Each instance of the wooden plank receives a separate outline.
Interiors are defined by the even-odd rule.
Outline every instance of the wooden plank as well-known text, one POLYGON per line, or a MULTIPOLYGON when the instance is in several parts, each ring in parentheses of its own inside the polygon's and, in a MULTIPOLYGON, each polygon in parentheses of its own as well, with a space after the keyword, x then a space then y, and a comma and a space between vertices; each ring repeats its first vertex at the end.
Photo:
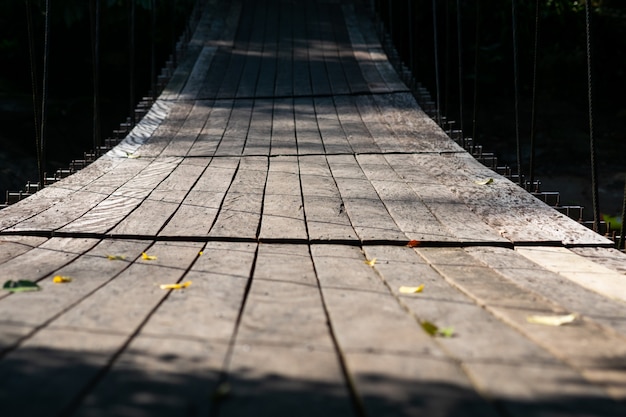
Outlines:
POLYGON ((212 101, 197 100, 194 103, 184 122, 175 133, 173 139, 163 150, 158 156, 159 158, 168 157, 183 157, 189 154, 191 149, 200 136, 200 133, 203 129, 210 115, 213 103, 212 101))
POLYGON ((339 9, 335 4, 323 3, 318 3, 319 22, 321 46, 329 82, 331 89, 333 95, 350 94, 350 88, 343 70, 339 56, 337 43, 334 37, 330 18, 330 14, 335 13, 341 13, 339 9))
POLYGON ((181 92, 176 99, 183 100, 195 100, 206 77, 210 74, 209 70, 216 53, 217 49, 215 46, 210 46, 204 45, 201 49, 194 64, 192 69, 185 82, 181 92))
POLYGON ((215 153, 217 156, 228 156, 241 155, 244 148, 246 139, 249 129, 253 104, 253 100, 244 99, 246 100, 238 100, 234 102, 232 111, 225 131, 222 139, 215 153))
POLYGON ((270 151, 272 134, 272 125, 274 104, 273 100, 257 99, 254 102, 254 107, 252 113, 250 125, 243 153, 245 155, 269 155, 270 151))
MULTIPOLYGON (((434 180, 430 171, 416 163, 417 158, 413 155, 385 155, 385 158, 393 168, 396 173, 406 181, 425 204, 434 216, 453 233, 457 240, 464 242, 496 242, 501 244, 509 242, 495 230, 483 222, 483 220, 467 207, 451 190, 434 180)), ((472 182, 476 187, 480 186, 472 182)))
POLYGON ((249 157, 242 159, 237 173, 220 209, 217 220, 209 233, 210 237, 228 237, 250 239, 256 239, 259 226, 267 173, 268 163, 267 157, 249 157))
POLYGON ((193 163, 186 163, 185 159, 181 164, 176 167, 168 177, 158 184, 143 202, 131 213, 109 232, 113 235, 138 235, 155 236, 160 232, 182 203, 207 167, 193 163))
POLYGON ((413 157, 440 183, 450 189, 457 197, 461 201, 503 236, 514 242, 529 242, 556 241, 564 244, 613 246, 613 242, 595 233, 584 226, 551 208, 515 184, 488 169, 467 153, 460 154, 426 155, 413 157), (486 186, 477 185, 474 181, 492 177, 493 183, 486 186))
POLYGON ((561 306, 568 311, 576 312, 590 318, 594 321, 621 334, 626 336, 626 307, 623 302, 610 299, 586 287, 578 284, 529 260, 518 252, 507 249, 483 247, 485 248, 467 248, 466 251, 489 267, 528 291, 532 291, 542 296, 561 306))
POLYGON ((306 221, 309 239, 314 240, 359 240, 345 210, 344 204, 327 162, 326 157, 322 156, 308 156, 299 158, 300 175, 306 221))
POLYGON ((293 155, 297 154, 298 150, 296 139, 295 123, 294 116, 293 99, 278 99, 274 101, 272 124, 271 147, 271 155, 293 155))
POLYGON ((345 206, 345 209, 356 232, 362 241, 376 241, 380 240, 405 241, 407 237, 394 221, 374 188, 361 169, 353 156, 346 155, 344 156, 328 156, 328 162, 345 206))
MULTIPOLYGON (((571 400, 575 397, 597 396, 598 402, 612 403, 601 388, 587 382, 574 370, 519 333, 516 329, 494 317, 490 308, 484 309, 480 301, 458 290, 456 278, 465 286, 480 287, 478 282, 466 283, 461 272, 470 276, 482 273, 489 275, 490 270, 475 272, 459 267, 459 272, 454 281, 449 279, 451 274, 439 275, 438 263, 434 264, 435 270, 408 247, 373 246, 364 248, 367 257, 378 259, 374 267, 402 304, 418 318, 429 321, 441 327, 453 325, 455 334, 453 338, 438 338, 439 345, 460 364, 479 390, 487 397, 501 405, 507 415, 544 415, 543 413, 556 412, 565 415, 587 415, 595 406, 580 406, 571 400), (398 289, 402 286, 416 286, 424 284, 424 291, 419 294, 401 294, 398 289), (563 398, 562 401, 549 401, 555 398, 563 398)), ((532 304, 532 297, 514 295, 505 291, 506 286, 490 283, 489 288, 501 290, 501 300, 517 300, 516 304, 529 308, 532 304)), ((459 258, 449 254, 462 251, 461 249, 423 249, 429 260, 451 256, 448 265, 455 265, 459 258)))
POLYGON ((12 227, 35 216, 47 210, 52 206, 58 203, 68 196, 72 194, 72 190, 59 188, 48 187, 27 198, 5 208, 0 211, 0 232, 12 227))
MULTIPOLYGON (((373 98, 369 96, 358 96, 353 98, 357 107, 357 111, 372 137, 376 145, 382 153, 401 152, 414 152, 415 148, 406 146, 396 135, 393 129, 382 116, 382 113, 376 105, 373 98)), ((392 110, 386 107, 385 113, 392 110)))
POLYGON ((626 254, 619 250, 612 248, 604 248, 582 247, 578 248, 574 247, 569 250, 592 261, 623 274, 626 274, 626 254))
POLYGON ((300 184, 298 160, 294 157, 276 157, 271 159, 268 172, 264 199, 260 233, 259 238, 264 239, 308 239, 304 216, 303 201, 300 184))
POLYGON ((0 236, 0 265, 7 261, 31 250, 47 241, 48 238, 32 236, 0 236))
POLYGON ((355 105, 352 97, 343 96, 334 98, 336 109, 342 128, 351 147, 355 153, 380 153, 381 149, 378 147, 369 131, 364 124, 355 105))
MULTIPOLYGON (((0 314, 2 318, 0 325, 0 352, 11 349, 25 338, 31 337, 35 332, 85 298, 112 279, 124 269, 146 249, 149 243, 135 241, 107 240, 99 242, 92 240, 63 239, 56 244, 54 248, 40 246, 42 253, 26 253, 21 261, 37 262, 41 267, 40 276, 30 275, 29 279, 38 280, 41 290, 37 292, 5 296, 0 303, 0 314), (73 278, 72 283, 60 285, 52 282, 52 277, 58 275, 73 278), (110 255, 124 256, 125 260, 112 261, 106 258, 110 255), (30 308, 23 308, 25 303, 29 303, 30 308), (64 254, 60 251, 69 252, 64 254)), ((2 267, 16 279, 29 276, 26 271, 19 273, 11 264, 2 267)))
POLYGON ((295 3, 282 3, 279 11, 277 56, 276 69, 275 88, 273 94, 277 97, 292 97, 294 94, 293 54, 294 54, 294 37, 295 3))
POLYGON ((160 183, 180 164, 182 158, 161 158, 153 161, 136 176, 83 215, 58 230, 69 233, 77 232, 98 233, 105 233, 111 230, 142 203, 152 191, 160 183))
POLYGON ((235 327, 257 246, 243 243, 209 242, 184 279, 192 281, 192 285, 184 291, 172 291, 122 353, 96 387, 90 391, 76 414, 81 415, 111 415, 149 412, 153 415, 184 415, 191 412, 201 415, 208 415, 212 400, 209 394, 215 390, 235 327))
POLYGON ((234 158, 218 158, 211 160, 210 164, 186 196, 173 215, 159 232, 158 236, 207 236, 216 218, 225 196, 239 166, 239 160, 234 158))
POLYGON ((361 168, 376 191, 394 221, 406 235, 411 240, 438 242, 445 242, 456 241, 453 231, 450 230, 437 219, 426 205, 410 186, 394 171, 382 155, 358 155, 357 160, 361 168))
POLYGON ((324 147, 321 139, 321 135, 317 123, 312 99, 308 98, 299 98, 294 100, 294 110, 295 126, 297 145, 299 155, 324 154, 324 147))
POLYGON ((346 19, 344 15, 344 6, 338 3, 336 4, 331 4, 329 9, 330 13, 328 17, 330 22, 330 26, 333 32, 334 38, 337 45, 337 51, 346 79, 351 94, 365 93, 369 93, 369 88, 362 74, 359 66, 355 58, 350 40, 350 36, 347 28, 346 19))
MULTIPOLYGON (((7 388, 7 398, 22 399, 32 392, 34 386, 39 386, 46 392, 54 392, 60 385, 64 389, 52 396, 43 395, 48 415, 57 415, 73 402, 80 399, 81 391, 96 380, 98 375, 156 308, 169 293, 160 289, 157 284, 167 282, 175 282, 183 276, 186 271, 185 265, 189 265, 198 257, 199 244, 166 243, 162 242, 150 247, 150 253, 159 257, 154 261, 137 261, 114 279, 40 331, 33 337, 21 344, 20 348, 8 354, 0 364, 6 366, 0 373, 11 377, 16 383, 7 388), (32 365, 37 373, 27 372, 32 365), (16 366, 15 362, 29 365, 16 366)), ((27 415, 35 415, 42 403, 35 401, 28 402, 20 401, 22 409, 27 415)))
POLYGON ((324 55, 324 47, 319 20, 319 12, 317 3, 310 2, 306 2, 306 30, 308 42, 308 55, 311 85, 311 89, 314 96, 324 96, 332 93, 325 64, 324 55))
POLYGON ((333 413, 352 415, 352 406, 344 377, 327 322, 319 289, 308 246, 280 245, 270 245, 260 244, 253 279, 243 312, 232 357, 228 371, 228 379, 232 388, 232 396, 220 408, 220 415, 244 415, 254 410, 255 414, 283 415, 296 412, 300 415, 315 415, 333 413))
POLYGON ((602 266, 578 255, 565 248, 553 247, 521 247, 516 249, 517 252, 546 269, 556 273, 588 289, 596 292, 610 299, 626 302, 626 288, 623 274, 602 266))
POLYGON ((269 1, 263 8, 267 13, 265 19, 254 23, 259 24, 263 24, 265 28, 263 40, 263 51, 261 57, 261 65, 259 74, 257 80, 250 80, 256 83, 255 93, 255 97, 271 98, 274 94, 276 82, 278 48, 278 37, 279 11, 274 1, 269 1))
POLYGON ((311 249, 318 277, 334 334, 340 347, 348 372, 367 415, 392 415, 397 416, 430 415, 438 416, 461 415, 459 407, 465 403, 464 415, 477 416, 495 416, 493 410, 475 393, 471 383, 457 364, 443 352, 434 339, 425 333, 415 319, 403 309, 373 269, 364 263, 365 257, 358 247, 327 245, 313 245, 311 249))
POLYGON ((293 8, 293 75, 293 92, 294 96, 308 96, 312 95, 309 52, 309 41, 307 37, 307 25, 308 21, 306 15, 308 2, 293 8))
POLYGON ((255 96, 256 84, 259 74, 261 65, 264 43, 262 42, 265 30, 265 22, 267 18, 267 11, 266 2, 263 1, 250 5, 251 11, 243 10, 247 14, 253 14, 253 17, 250 21, 251 27, 250 42, 247 50, 245 54, 245 63, 239 84, 236 90, 236 97, 241 98, 250 98, 255 96))
POLYGON ((223 138, 230 118, 234 103, 232 99, 212 102, 209 116, 198 137, 187 154, 187 157, 208 157, 214 155, 223 138))
POLYGON ((314 98, 315 111, 318 127, 322 140, 326 154, 352 154, 353 151, 342 130, 332 98, 314 98))
MULTIPOLYGON (((623 404, 613 403, 611 397, 621 401, 626 397, 625 383, 626 377, 624 370, 616 366, 626 354, 626 346, 624 337, 606 329, 594 322, 585 318, 577 320, 573 326, 546 326, 528 322, 527 317, 533 315, 554 315, 570 313, 562 307, 533 292, 528 292, 487 267, 461 249, 422 248, 417 250, 429 263, 436 270, 460 290, 496 317, 514 328, 573 369, 589 382, 587 389, 598 399, 598 403, 606 403, 613 414, 626 413, 623 404)), ((578 412, 584 414, 587 410, 577 408, 578 412)), ((562 393, 569 392, 562 386, 562 393)), ((594 403, 588 405, 593 409, 594 403)))

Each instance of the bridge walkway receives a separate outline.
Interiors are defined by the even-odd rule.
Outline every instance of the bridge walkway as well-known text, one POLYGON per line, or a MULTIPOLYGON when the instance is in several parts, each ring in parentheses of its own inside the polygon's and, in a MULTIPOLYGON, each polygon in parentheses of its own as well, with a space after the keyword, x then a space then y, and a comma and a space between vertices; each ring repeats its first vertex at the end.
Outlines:
POLYGON ((170 82, 146 116, 119 146, 77 173, 0 212, 0 275, 4 281, 30 280, 39 284, 40 292, 0 292, 0 414, 4 416, 194 416, 198 415, 401 416, 626 416, 626 259, 608 240, 564 216, 477 162, 451 139, 422 111, 383 53, 367 11, 361 1, 209 0, 182 62, 170 82), (69 277, 72 282, 54 283, 54 277, 69 277), (559 319, 572 322, 558 326, 546 325, 559 319), (180 284, 180 289, 161 289, 164 284, 180 284))

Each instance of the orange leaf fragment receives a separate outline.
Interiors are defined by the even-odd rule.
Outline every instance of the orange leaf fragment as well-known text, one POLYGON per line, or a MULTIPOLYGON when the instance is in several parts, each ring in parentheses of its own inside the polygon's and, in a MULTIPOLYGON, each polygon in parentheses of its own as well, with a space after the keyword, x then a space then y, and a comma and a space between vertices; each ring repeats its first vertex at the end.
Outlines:
POLYGON ((417 240, 410 240, 407 245, 407 246, 412 248, 421 245, 421 242, 417 240))

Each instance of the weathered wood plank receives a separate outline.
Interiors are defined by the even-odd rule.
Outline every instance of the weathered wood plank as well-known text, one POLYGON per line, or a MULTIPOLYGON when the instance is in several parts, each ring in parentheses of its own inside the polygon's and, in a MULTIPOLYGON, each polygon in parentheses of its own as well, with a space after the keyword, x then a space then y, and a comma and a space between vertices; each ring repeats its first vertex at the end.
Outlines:
POLYGON ((351 147, 355 153, 380 153, 381 151, 361 118, 355 105, 352 97, 343 96, 334 98, 336 109, 342 128, 351 147))
POLYGON ((332 98, 314 98, 315 111, 318 127, 322 140, 326 154, 352 154, 353 151, 342 130, 332 98))
MULTIPOLYGON (((611 397, 622 400, 626 397, 625 383, 626 374, 618 365, 626 354, 625 338, 586 318, 580 319, 572 326, 544 326, 528 322, 527 317, 531 315, 551 315, 569 313, 560 306, 533 292, 526 291, 487 267, 461 249, 447 249, 423 248, 417 250, 436 270, 463 292, 501 320, 513 327, 573 369, 589 382, 588 389, 597 398, 599 403, 609 403, 613 415, 626 412, 621 404, 611 402, 611 397), (603 390, 608 393, 603 395, 603 390)), ((564 386, 560 388, 564 394, 568 392, 564 386)), ((581 407, 579 412, 585 412, 581 407)), ((590 404, 591 410, 595 406, 590 404)))
POLYGON ((298 150, 296 138, 295 122, 294 117, 293 99, 276 99, 274 103, 272 123, 271 150, 271 155, 293 155, 297 154, 298 150))
POLYGON ((293 92, 294 96, 308 96, 312 95, 309 52, 309 41, 307 37, 307 24, 308 20, 306 15, 308 7, 307 2, 293 8, 293 33, 293 88, 293 92))
POLYGON ((282 5, 279 11, 277 56, 276 66, 274 96, 279 97, 292 97, 294 94, 294 79, 293 68, 294 64, 293 60, 294 48, 294 27, 293 27, 295 16, 296 3, 287 3, 282 5))
POLYGON ((265 30, 265 23, 267 19, 267 2, 263 1, 259 1, 252 5, 254 16, 250 22, 251 26, 250 42, 247 50, 245 54, 245 62, 239 84, 236 88, 236 97, 241 98, 250 98, 255 96, 256 88, 256 84, 260 70, 264 45, 263 39, 265 30))
POLYGON ((294 112, 297 146, 299 155, 314 154, 324 154, 324 147, 321 138, 320 131, 318 127, 312 99, 308 98, 294 99, 294 112))
POLYGON ((273 100, 257 99, 254 102, 254 107, 252 112, 250 125, 243 153, 245 155, 269 155, 271 146, 272 130, 273 112, 274 104, 273 100))
POLYGON ((407 240, 407 237, 394 221, 376 191, 363 172, 354 157, 350 155, 340 156, 327 156, 328 163, 339 190, 349 218, 360 239, 364 241, 373 240, 383 240, 400 241, 407 240))
POLYGON ((570 248, 571 251, 594 262, 624 274, 626 274, 626 254, 623 252, 613 248, 598 248, 588 247, 590 248, 583 247, 577 248, 570 248))
POLYGON ((255 82, 256 89, 255 90, 256 97, 261 97, 268 98, 273 96, 276 83, 276 78, 278 49, 278 39, 279 11, 275 2, 270 2, 262 8, 267 12, 266 18, 262 22, 265 26, 263 41, 263 51, 261 57, 261 65, 259 74, 257 79, 250 81, 255 82))
POLYGON ((215 223, 208 235, 214 237, 228 237, 253 239, 257 237, 260 220, 267 174, 268 162, 267 158, 261 157, 248 157, 242 159, 237 173, 225 198, 215 223))
POLYGON ((314 95, 319 96, 324 96, 332 93, 325 64, 324 55, 324 44, 322 40, 322 36, 319 21, 319 12, 317 3, 310 2, 306 2, 306 13, 307 23, 306 30, 308 41, 308 54, 311 85, 311 89, 314 95))
POLYGON ((159 232, 158 236, 207 236, 216 218, 225 196, 239 166, 239 160, 234 158, 214 158, 210 163, 179 206, 173 215, 159 232))
POLYGON ((326 240, 330 239, 343 240, 357 240, 358 238, 345 210, 344 204, 327 162, 326 157, 322 156, 308 156, 299 158, 300 176, 308 234, 310 240, 326 240))
POLYGON ((440 222, 416 193, 389 165, 383 155, 358 155, 357 160, 361 168, 376 191, 395 222, 410 240, 441 242, 448 242, 457 240, 453 232, 440 222))
POLYGON ((312 245, 311 250, 331 325, 345 361, 347 369, 367 415, 423 415, 446 416, 450 415, 495 416, 494 412, 474 391, 472 385, 459 366, 443 352, 434 339, 425 333, 415 319, 403 309, 377 274, 374 269, 364 263, 365 257, 358 247, 327 245, 312 245))
POLYGON ((219 144, 215 154, 219 156, 228 156, 241 155, 243 151, 249 129, 253 104, 253 100, 244 99, 246 100, 238 100, 234 102, 230 117, 222 139, 219 144))
POLYGON ((299 169, 297 157, 277 157, 270 160, 263 205, 260 234, 260 239, 308 239, 304 216, 303 203, 299 175, 299 169))
POLYGON ((0 236, 0 265, 5 262, 31 250, 47 241, 48 238, 32 236, 0 236))
MULTIPOLYGON (((487 224, 458 198, 453 192, 433 179, 430 171, 415 161, 421 159, 413 155, 385 155, 385 158, 393 168, 395 172, 407 182, 436 218, 454 234, 455 238, 461 242, 496 242, 501 244, 509 241, 487 224)), ((472 186, 480 187, 472 182, 472 186)))
MULTIPOLYGON (((42 291, 25 294, 18 294, 4 297, 0 302, 0 314, 2 318, 0 326, 0 352, 12 348, 21 341, 85 298, 112 279, 124 269, 145 250, 149 243, 135 241, 107 240, 99 242, 91 240, 80 241, 73 239, 62 239, 53 250, 41 244, 42 254, 29 253, 21 256, 28 256, 29 260, 42 266, 39 277, 30 275, 29 279, 38 280, 42 291), (71 283, 60 285, 52 282, 52 277, 58 275, 73 278, 71 283), (124 260, 108 260, 107 255, 124 256, 124 260), (29 302, 30 308, 23 308, 25 302, 29 302), (18 332, 14 331, 19 327, 22 331, 18 332), (68 251, 76 251, 73 255, 68 251)), ((2 267, 7 270, 7 277, 13 274, 13 279, 20 279, 29 275, 26 271, 19 273, 9 264, 2 267)))
POLYGON ((197 139, 187 153, 187 157, 208 157, 214 155, 224 136, 232 110, 234 103, 231 99, 212 102, 209 116, 197 139))
POLYGON ((539 264, 531 261, 516 251, 500 248, 467 248, 466 251, 489 267, 527 290, 541 295, 567 310, 581 314, 621 334, 626 336, 626 306, 623 302, 610 299, 557 273, 552 272, 539 264))
POLYGON ((338 49, 338 45, 334 37, 330 16, 331 14, 336 13, 342 14, 338 5, 326 3, 318 3, 319 23, 321 38, 321 45, 330 87, 333 95, 350 94, 350 88, 340 60, 338 49))
POLYGON ((149 412, 153 415, 175 416, 193 412, 199 415, 208 415, 211 404, 210 392, 215 391, 235 326, 254 258, 256 245, 241 243, 209 242, 184 279, 192 281, 192 285, 183 291, 172 291, 119 357, 101 381, 87 396, 76 414, 99 416, 149 412))

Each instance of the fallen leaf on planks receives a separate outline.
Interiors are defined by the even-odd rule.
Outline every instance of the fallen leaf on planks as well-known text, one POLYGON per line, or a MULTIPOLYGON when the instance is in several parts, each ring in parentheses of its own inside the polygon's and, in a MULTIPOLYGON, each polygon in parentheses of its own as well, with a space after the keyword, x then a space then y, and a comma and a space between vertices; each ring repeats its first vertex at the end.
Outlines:
POLYGON ((403 294, 411 294, 418 293, 422 292, 424 288, 424 284, 422 284, 416 287, 406 286, 402 286, 399 288, 399 292, 403 294))
POLYGON ((23 292, 38 291, 41 289, 37 283, 27 280, 19 280, 15 281, 11 280, 7 280, 9 281, 5 282, 2 288, 7 291, 14 292, 23 292))
POLYGON ((144 252, 142 254, 142 259, 148 261, 157 260, 157 256, 155 256, 149 255, 144 252))
POLYGON ((107 259, 110 260, 125 260, 126 258, 126 256, 122 255, 106 255, 107 259))
POLYGON ((528 322, 536 324, 540 324, 550 326, 559 326, 570 323, 574 322, 578 318, 578 314, 573 313, 568 315, 546 316, 528 316, 527 319, 528 322))
POLYGON ((73 279, 71 277, 58 275, 53 277, 53 283, 68 283, 73 281, 73 279))
POLYGON ((421 242, 417 240, 410 240, 407 245, 407 246, 412 248, 421 245, 421 242))
POLYGON ((364 262, 368 265, 373 267, 376 263, 377 258, 374 258, 370 260, 365 260, 364 262))
POLYGON ((182 289, 186 288, 192 284, 192 281, 187 281, 183 283, 168 284, 164 284, 160 285, 160 288, 166 290, 170 289, 175 290, 182 289))
POLYGON ((135 155, 132 153, 126 152, 126 158, 131 159, 137 159, 141 157, 139 155, 135 155))
POLYGON ((204 254, 203 251, 199 251, 198 254, 198 256, 202 256, 204 254))
POLYGON ((489 179, 479 180, 475 181, 476 184, 481 185, 486 185, 490 184, 494 182, 493 178, 487 178, 489 179))
POLYGON ((429 321, 420 321, 421 326, 425 332, 434 337, 439 336, 439 337, 450 338, 454 336, 454 328, 450 327, 440 328, 433 323, 429 321))

